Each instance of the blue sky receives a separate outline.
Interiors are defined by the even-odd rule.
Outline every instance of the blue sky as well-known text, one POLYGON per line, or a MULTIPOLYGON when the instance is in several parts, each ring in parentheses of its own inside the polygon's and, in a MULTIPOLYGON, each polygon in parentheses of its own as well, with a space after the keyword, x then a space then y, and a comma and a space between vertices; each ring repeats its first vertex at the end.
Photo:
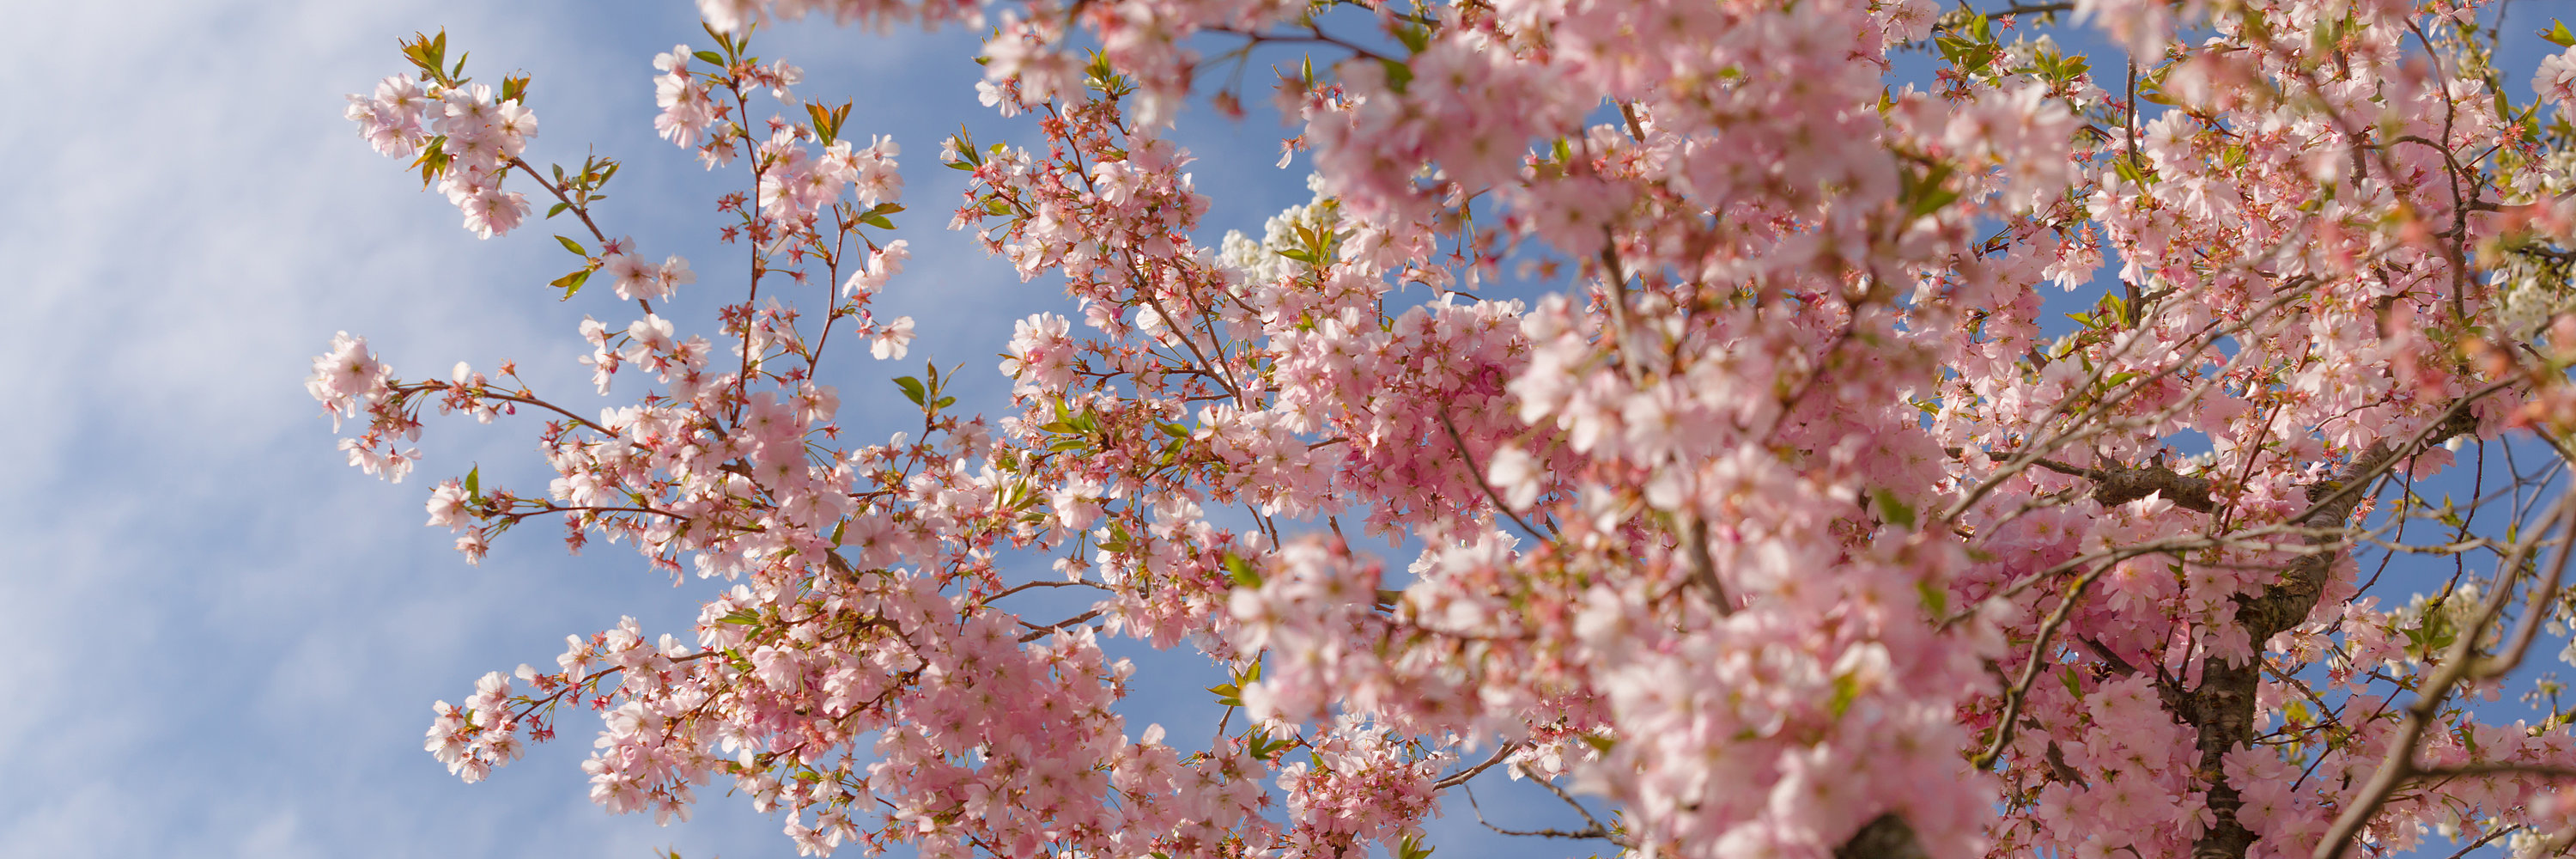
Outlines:
MULTIPOLYGON (((402 69, 396 38, 443 27, 479 78, 525 68, 542 131, 528 159, 577 162, 590 147, 626 163, 605 207, 610 232, 692 259, 701 281, 672 311, 684 330, 706 331, 711 301, 739 290, 740 251, 713 243, 713 197, 738 185, 651 135, 651 57, 676 42, 707 45, 685 0, 574 3, 169 0, 18 5, 0 47, 0 223, 0 390, 12 407, 0 439, 0 622, 12 649, 0 662, 0 857, 638 856, 669 845, 692 857, 793 855, 774 822, 713 788, 687 826, 606 814, 586 799, 587 717, 566 718, 565 737, 478 785, 462 785, 419 749, 433 699, 459 700, 483 671, 551 660, 566 634, 588 634, 632 613, 650 630, 684 633, 710 583, 672 584, 616 545, 568 558, 545 524, 505 536, 482 567, 466 566, 443 531, 420 527, 428 486, 479 463, 486 482, 541 488, 533 426, 432 420, 420 473, 391 487, 345 466, 301 381, 335 330, 359 332, 408 377, 513 358, 539 389, 595 409, 574 328, 586 313, 620 324, 625 310, 600 293, 558 304, 542 285, 571 265, 543 223, 493 242, 462 232, 455 211, 357 138, 340 98, 402 69)), ((844 420, 858 438, 882 437, 907 423, 884 380, 928 357, 965 365, 965 405, 997 411, 1003 392, 992 358, 1018 316, 1066 306, 1051 282, 1025 283, 943 226, 963 175, 937 165, 938 140, 963 122, 982 140, 1026 139, 1032 131, 974 104, 973 33, 878 38, 817 23, 783 27, 755 47, 805 66, 807 97, 857 100, 845 134, 893 133, 904 146, 914 261, 884 300, 922 331, 906 367, 843 366, 844 420)), ((1301 167, 1273 169, 1278 135, 1254 89, 1255 117, 1237 125, 1196 110, 1181 120, 1214 227, 1256 230, 1267 215, 1306 198, 1301 167)), ((1193 737, 1213 715, 1186 654, 1137 654, 1171 694, 1139 697, 1128 713, 1193 737)), ((1457 800, 1431 831, 1446 855, 1583 855, 1589 846, 1488 839, 1457 800)), ((1492 787, 1478 795, 1491 815, 1523 827, 1572 825, 1532 791, 1492 787)))
MULTIPOLYGON (((793 855, 773 821, 710 789, 694 823, 664 828, 591 805, 580 768, 594 722, 573 714, 558 740, 480 785, 462 785, 419 749, 433 699, 460 700, 483 671, 549 661, 563 641, 637 615, 649 630, 684 633, 710 583, 672 584, 616 545, 568 558, 548 525, 506 535, 482 567, 467 566, 422 519, 429 485, 481 463, 485 482, 541 489, 533 426, 432 420, 419 473, 391 487, 345 466, 301 381, 335 330, 362 334, 407 377, 513 358, 539 389, 594 409, 575 329, 586 312, 621 325, 626 316, 603 291, 558 304, 541 285, 571 265, 543 224, 488 242, 461 231, 455 211, 357 138, 341 99, 403 69, 397 38, 442 27, 484 81, 525 68, 542 128, 529 160, 578 162, 588 148, 625 161, 602 225, 653 252, 687 254, 702 279, 672 312, 685 331, 706 331, 713 298, 739 291, 740 251, 713 243, 713 197, 736 186, 652 135, 651 56, 682 41, 709 46, 685 0, 577 3, 172 1, 21 5, 0 41, 0 87, 17 118, 0 126, 0 363, 13 418, 0 423, 0 625, 14 645, 0 675, 0 857, 638 856, 671 845, 692 857, 793 855)), ((965 122, 987 141, 1029 136, 975 103, 972 33, 884 38, 809 23, 782 29, 755 48, 805 66, 807 97, 856 100, 847 134, 893 133, 904 146, 914 263, 884 301, 921 322, 908 367, 844 366, 844 422, 865 439, 901 428, 886 381, 927 356, 965 365, 966 404, 995 411, 1004 392, 992 359, 1018 316, 1066 305, 1051 282, 1026 284, 943 227, 963 175, 937 165, 938 139, 965 122)), ((1232 124, 1198 111, 1183 121, 1215 225, 1248 228, 1305 196, 1301 169, 1275 170, 1277 130, 1267 118, 1232 124)), ((1131 701, 1136 728, 1159 719, 1187 737, 1214 714, 1197 677, 1165 677, 1177 694, 1131 701)), ((1443 843, 1469 850, 1476 828, 1463 806, 1439 824, 1443 843)), ((1544 809, 1489 790, 1488 811, 1544 809)), ((1194 658, 1164 654, 1148 672, 1182 672, 1194 658)))

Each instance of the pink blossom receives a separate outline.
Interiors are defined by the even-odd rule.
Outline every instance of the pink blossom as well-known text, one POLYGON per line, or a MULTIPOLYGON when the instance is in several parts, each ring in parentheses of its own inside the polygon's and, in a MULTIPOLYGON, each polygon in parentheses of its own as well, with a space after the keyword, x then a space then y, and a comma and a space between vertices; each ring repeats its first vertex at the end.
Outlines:
MULTIPOLYGON (((715 205, 745 281, 709 312, 659 304, 695 275, 594 227, 618 213, 585 209, 573 248, 633 313, 583 321, 575 354, 602 395, 628 366, 645 388, 595 408, 555 399, 513 368, 404 381, 343 333, 307 377, 354 466, 397 479, 417 465, 426 405, 491 421, 526 410, 549 476, 543 494, 447 479, 426 504, 471 562, 508 528, 541 518, 636 550, 655 577, 717 579, 691 628, 649 631, 635 619, 567 642, 550 673, 487 674, 461 708, 439 703, 424 748, 468 781, 510 762, 567 707, 597 711, 589 795, 610 811, 684 820, 705 787, 740 794, 808 854, 910 848, 926 856, 1416 856, 1482 761, 1493 789, 1579 792, 1616 812, 1584 837, 1637 856, 1837 856, 1896 821, 1924 856, 2305 856, 2346 828, 2364 850, 2408 851, 2435 837, 2561 826, 2552 787, 2492 768, 2576 764, 2563 718, 2517 724, 2467 700, 2541 689, 2450 670, 2500 657, 2510 619, 2556 617, 2555 594, 2496 558, 2539 555, 2557 520, 2466 516, 2541 499, 2468 451, 2511 432, 2576 429, 2558 293, 2570 236, 2566 145, 2492 76, 2473 5, 2085 0, 2066 21, 2029 10, 1946 15, 1931 2, 1496 2, 1347 19, 1295 5, 1114 0, 1008 9, 853 0, 705 0, 732 65, 711 69, 684 45, 656 58, 656 131, 741 181, 715 205), (995 368, 1013 387, 999 414, 974 413, 975 379, 925 373, 852 407, 906 427, 879 439, 837 422, 854 337, 879 361, 906 357, 917 325, 876 305, 909 262, 894 138, 807 108, 797 67, 732 40, 822 13, 875 28, 964 22, 988 33, 982 103, 1025 124, 1002 144, 942 140, 963 194, 945 219, 1030 282, 1061 283, 1072 309, 1018 315, 995 368), (1241 232, 1225 231, 1167 122, 1197 92, 1241 108, 1201 53, 1279 40, 1323 52, 1276 86, 1312 196, 1241 232), (1122 700, 1164 686, 1216 696, 1222 720, 1131 740, 1122 700), (1183 683, 1110 655, 1123 639, 1201 653, 1214 677, 1183 683), (2471 769, 2363 797, 2388 762, 2471 769), (2135 98, 2102 55, 2076 26, 2098 26, 2139 62, 2135 98), (1897 49, 1932 38, 1931 77, 1903 77, 1897 49), (2401 560, 2416 550, 2450 564, 2428 592, 2401 560), (2102 290, 2069 321, 2050 292, 2102 290), (2436 508, 2437 481, 2485 481, 2436 508)), ((506 234, 531 213, 504 181, 536 159, 530 109, 447 72, 387 80, 346 108, 371 146, 417 164, 481 236, 506 234)), ((2576 100, 2573 51, 2538 63, 2538 104, 2576 100)))

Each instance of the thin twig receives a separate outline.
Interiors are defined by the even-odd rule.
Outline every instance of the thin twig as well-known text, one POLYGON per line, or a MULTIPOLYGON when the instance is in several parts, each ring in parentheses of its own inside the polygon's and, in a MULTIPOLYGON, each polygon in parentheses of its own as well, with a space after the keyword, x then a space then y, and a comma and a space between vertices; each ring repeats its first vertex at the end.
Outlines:
POLYGON ((1504 743, 1486 761, 1436 781, 1432 784, 1434 789, 1443 789, 1459 785, 1501 762, 1513 752, 1517 750, 1518 743, 1504 743))
POLYGON ((1494 825, 1484 819, 1480 808, 1473 795, 1471 787, 1464 790, 1479 824, 1499 834, 1527 837, 1543 837, 1573 839, 1600 839, 1607 840, 1624 847, 1629 846, 1597 824, 1585 830, 1571 831, 1554 829, 1518 830, 1505 829, 1494 825))
POLYGON ((2099 564, 2078 579, 2068 591, 2061 603, 2042 624, 2032 648, 2031 658, 2007 696, 1993 743, 1971 761, 1973 767, 1980 770, 1989 768, 2011 741, 2019 713, 2027 694, 2042 666, 2047 662, 2046 657, 2053 635, 2064 622, 2089 586, 2117 562, 2099 564))
MULTIPOLYGON (((2486 660, 2477 658, 2476 647, 2489 625, 2495 622, 2515 591, 2514 584, 2526 559, 2550 533, 2576 529, 2576 497, 2561 497, 2547 518, 2566 522, 2536 529, 2500 562, 2495 590, 2462 630, 2407 711, 2407 716, 2377 770, 2339 815, 2314 850, 2314 859, 2341 859, 2367 823, 2403 785, 2435 769, 2416 765, 2413 759, 2419 742, 2461 681, 2475 677, 2486 660)), ((2569 546, 2562 541, 2557 564, 2552 565, 2550 595, 2567 559, 2569 546)), ((2542 596, 2535 593, 2532 615, 2543 612, 2542 596)))
POLYGON ((1465 444, 1462 436, 1448 416, 1445 407, 1439 414, 1439 421, 1452 441, 1461 459, 1471 473, 1470 478, 1485 495, 1495 508, 1535 539, 1541 539, 1541 532, 1519 516, 1495 491, 1486 481, 1483 473, 1465 444))

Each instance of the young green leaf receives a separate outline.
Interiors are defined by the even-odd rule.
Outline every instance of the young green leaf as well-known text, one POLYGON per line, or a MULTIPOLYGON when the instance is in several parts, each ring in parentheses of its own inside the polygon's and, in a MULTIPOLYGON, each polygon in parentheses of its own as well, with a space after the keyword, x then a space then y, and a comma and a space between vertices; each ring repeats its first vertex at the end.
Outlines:
POLYGON ((583 268, 551 281, 549 285, 564 289, 563 300, 568 300, 580 290, 594 269, 588 268, 583 268))

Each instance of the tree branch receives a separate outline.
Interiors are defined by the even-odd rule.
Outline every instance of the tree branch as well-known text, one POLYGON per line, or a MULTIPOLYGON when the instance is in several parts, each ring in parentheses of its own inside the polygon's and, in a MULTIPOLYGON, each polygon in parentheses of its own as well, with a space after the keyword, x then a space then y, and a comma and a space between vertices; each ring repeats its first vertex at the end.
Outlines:
POLYGON ((1491 757, 1481 763, 1436 781, 1432 784, 1434 789, 1443 789, 1460 785, 1477 775, 1503 761, 1516 747, 1518 743, 1503 743, 1491 757))
MULTIPOLYGON (((2174 712, 2195 729, 2200 756, 2196 769, 2211 778, 2206 802, 2214 821, 2194 845, 2194 859, 2243 859, 2256 837, 2237 817, 2242 793, 2224 776, 2224 755, 2253 738, 2255 698, 2260 682, 2264 642, 2304 622, 2325 589, 2345 538, 2323 532, 2345 528, 2352 512, 2378 478, 2397 463, 2451 437, 2475 432, 2476 422, 2469 414, 2470 405, 2507 384, 2499 381, 2463 397, 2414 434, 2395 444, 2380 440, 2351 461, 2336 478, 2310 487, 2311 505, 2291 520, 2322 535, 2308 538, 2315 551, 2297 558, 2262 593, 2235 597, 2236 615, 2254 652, 2242 664, 2214 658, 2203 661, 2201 686, 2176 697, 2174 712)), ((2317 849, 2316 859, 2340 859, 2341 846, 2359 826, 2354 805, 2336 825, 2342 836, 2330 835, 2317 849)), ((2411 750, 2413 733, 2397 747, 2411 750)), ((2462 642, 2474 642, 2475 632, 2463 635, 2462 642)))
POLYGON ((2106 508, 2158 494, 2180 507, 2206 514, 2216 509, 2211 492, 2212 482, 2205 477, 2183 475, 2162 466, 2136 467, 2116 464, 2106 468, 2087 468, 2040 457, 2032 465, 2054 472, 2086 478, 2098 483, 2093 497, 2106 508))
POLYGON ((1573 839, 1599 839, 1606 840, 1623 847, 1631 847, 1629 843, 1617 837, 1596 822, 1582 830, 1537 829, 1533 830, 1511 830, 1496 826, 1485 820, 1470 788, 1464 791, 1479 824, 1496 833, 1513 836, 1573 839))
POLYGON ((1834 850, 1834 859, 1928 859, 1929 854, 1925 851, 1911 827, 1896 812, 1887 812, 1870 821, 1848 840, 1834 850))
MULTIPOLYGON (((2552 776, 2576 776, 2576 769, 2492 763, 2440 768, 2418 766, 2414 761, 2415 750, 2445 702, 2463 681, 2495 676, 2518 664, 2526 640, 2518 641, 2516 650, 2495 659, 2481 659, 2475 649, 2488 627, 2499 619, 2506 603, 2511 600, 2524 562, 2552 532, 2576 533, 2576 492, 2559 500, 2549 515, 2555 527, 2537 528, 2500 562, 2496 585, 2473 619, 2462 629, 2416 698, 2379 768, 2336 819, 2313 852, 2314 859, 2340 859, 2379 809, 2406 783, 2440 775, 2484 775, 2517 772, 2552 776)), ((2554 599, 2570 554, 2570 540, 2563 539, 2542 586, 2534 590, 2525 626, 2536 623, 2554 599)))

